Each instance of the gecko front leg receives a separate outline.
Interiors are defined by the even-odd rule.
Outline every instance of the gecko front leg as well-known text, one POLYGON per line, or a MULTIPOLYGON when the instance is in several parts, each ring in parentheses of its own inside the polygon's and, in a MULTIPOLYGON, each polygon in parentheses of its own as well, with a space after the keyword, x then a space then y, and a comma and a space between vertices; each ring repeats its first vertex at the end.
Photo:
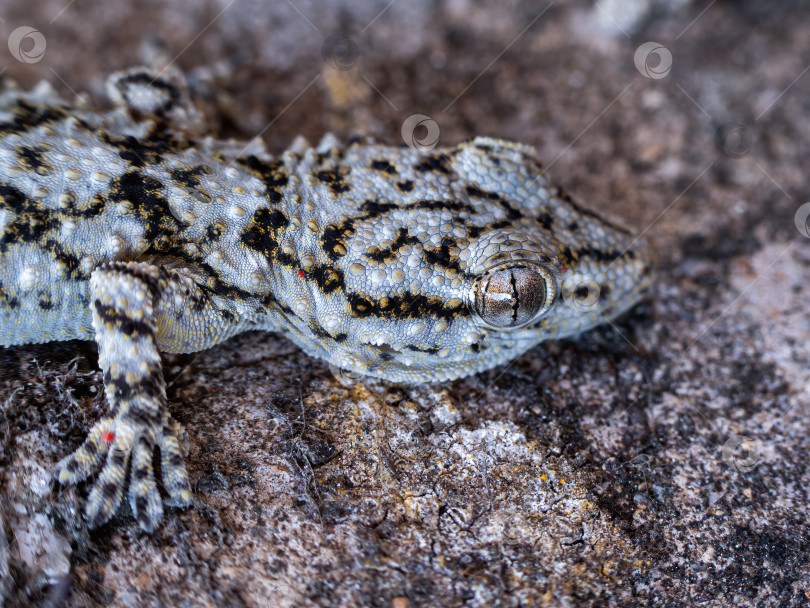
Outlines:
POLYGON ((86 441, 76 452, 59 463, 56 471, 60 483, 75 483, 88 477, 106 456, 104 467, 89 496, 86 511, 90 526, 95 527, 108 521, 118 508, 123 495, 128 465, 132 464, 128 497, 132 512, 142 528, 148 531, 155 529, 163 515, 162 503, 152 466, 154 448, 159 448, 163 480, 171 503, 182 507, 190 504, 191 492, 181 450, 182 428, 168 412, 158 343, 161 321, 166 322, 165 306, 167 287, 189 287, 170 273, 149 263, 107 263, 94 270, 90 280, 90 302, 99 356, 110 413, 93 426, 86 441))

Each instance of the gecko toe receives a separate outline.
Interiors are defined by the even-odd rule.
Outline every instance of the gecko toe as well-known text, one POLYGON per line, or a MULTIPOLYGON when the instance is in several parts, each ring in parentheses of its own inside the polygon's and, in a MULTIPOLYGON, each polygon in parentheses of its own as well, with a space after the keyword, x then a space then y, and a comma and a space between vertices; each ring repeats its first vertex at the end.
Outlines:
POLYGON ((171 504, 178 506, 186 506, 191 504, 191 491, 187 473, 183 458, 183 440, 185 432, 181 425, 172 419, 164 423, 160 442, 161 462, 164 485, 168 493, 171 504))
POLYGON ((138 442, 133 451, 131 477, 129 491, 129 503, 133 513, 141 528, 148 532, 153 531, 159 524, 163 516, 162 502, 155 479, 152 464, 153 448, 143 436, 138 442))
POLYGON ((110 445, 109 437, 114 423, 112 417, 105 417, 98 421, 92 428, 83 445, 70 455, 62 459, 55 467, 55 476, 61 484, 66 485, 75 484, 85 479, 93 473, 98 467, 107 453, 110 445))
POLYGON ((119 449, 112 449, 107 457, 107 461, 87 500, 86 515, 90 527, 95 528, 109 521, 118 509, 122 498, 126 475, 126 466, 129 459, 129 452, 119 449))

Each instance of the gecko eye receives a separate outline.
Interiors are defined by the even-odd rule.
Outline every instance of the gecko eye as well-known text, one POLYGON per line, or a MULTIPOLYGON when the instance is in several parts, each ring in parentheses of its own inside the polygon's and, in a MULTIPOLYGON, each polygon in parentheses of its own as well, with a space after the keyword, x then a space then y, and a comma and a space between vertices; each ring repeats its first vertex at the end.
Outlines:
POLYGON ((513 264, 509 266, 497 268, 489 271, 478 280, 474 288, 474 308, 476 312, 485 323, 498 328, 511 328, 523 326, 548 311, 554 301, 555 291, 555 283, 549 270, 544 267, 530 263, 513 264))

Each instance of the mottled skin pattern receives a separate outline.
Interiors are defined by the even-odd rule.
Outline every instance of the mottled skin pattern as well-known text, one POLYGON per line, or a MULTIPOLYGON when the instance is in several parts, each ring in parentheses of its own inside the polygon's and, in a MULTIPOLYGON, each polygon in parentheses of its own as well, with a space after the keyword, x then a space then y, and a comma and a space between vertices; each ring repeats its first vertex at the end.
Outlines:
POLYGON ((152 531, 162 518, 163 504, 152 468, 152 454, 157 447, 169 504, 188 505, 192 497, 183 459, 184 433, 168 412, 159 352, 194 352, 251 328, 283 332, 311 355, 326 359, 338 367, 394 381, 425 382, 453 379, 507 362, 541 341, 581 332, 630 308, 652 280, 647 246, 623 229, 580 206, 546 179, 531 147, 487 138, 428 152, 356 142, 343 146, 328 135, 315 150, 300 139, 276 161, 257 143, 220 142, 204 136, 181 77, 138 69, 112 76, 107 87, 119 110, 103 114, 81 103, 67 105, 44 84, 29 93, 7 88, 0 95, 0 346, 73 339, 97 340, 109 411, 91 430, 86 443, 56 466, 60 482, 76 483, 103 467, 88 499, 87 514, 91 527, 109 520, 122 500, 129 470, 129 503, 142 528, 152 531))

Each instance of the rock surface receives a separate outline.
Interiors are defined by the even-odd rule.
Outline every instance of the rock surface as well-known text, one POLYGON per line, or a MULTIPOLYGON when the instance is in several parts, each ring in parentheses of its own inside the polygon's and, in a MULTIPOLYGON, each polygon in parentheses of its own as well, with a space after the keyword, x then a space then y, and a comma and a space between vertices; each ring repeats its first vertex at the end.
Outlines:
POLYGON ((103 408, 95 346, 79 342, 0 349, 0 597, 6 606, 376 606, 801 606, 810 600, 808 509, 810 398, 810 239, 796 212, 810 199, 807 160, 810 150, 810 9, 803 2, 607 0, 600 2, 342 1, 267 2, 250 0, 140 4, 120 0, 48 1, 3 6, 0 38, 25 25, 44 34, 48 46, 41 60, 27 63, 3 54, 4 74, 27 86, 47 78, 65 95, 88 90, 99 103, 103 75, 163 55, 188 71, 220 135, 247 138, 259 133, 274 152, 302 133, 314 142, 326 131, 397 143, 404 119, 419 112, 438 122, 443 146, 480 134, 533 143, 558 182, 594 207, 617 215, 654 243, 659 253, 659 281, 654 297, 621 320, 572 340, 544 344, 504 368, 441 386, 401 387, 336 378, 325 363, 308 358, 280 335, 246 334, 201 354, 165 357, 171 408, 190 433, 189 471, 196 495, 192 509, 171 512, 155 535, 143 535, 126 510, 101 530, 89 531, 79 515, 87 489, 49 486, 52 464, 77 446, 103 408), (633 55, 647 41, 664 48, 636 62, 633 55), (201 67, 221 73, 215 89, 206 84, 201 67))

